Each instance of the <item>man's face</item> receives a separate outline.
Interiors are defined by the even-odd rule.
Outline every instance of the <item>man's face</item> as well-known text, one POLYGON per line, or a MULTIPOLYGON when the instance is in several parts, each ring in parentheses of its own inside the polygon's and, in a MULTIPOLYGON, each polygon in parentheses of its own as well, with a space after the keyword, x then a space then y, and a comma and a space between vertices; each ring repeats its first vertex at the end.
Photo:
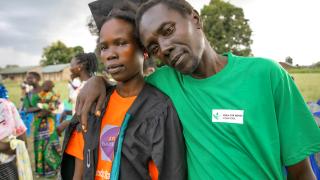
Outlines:
POLYGON ((172 67, 185 74, 192 74, 198 66, 201 60, 204 49, 204 38, 199 17, 196 13, 184 16, 177 11, 161 3, 150 8, 143 14, 139 25, 140 31, 140 37, 143 44, 151 55, 160 59, 163 63, 172 67))

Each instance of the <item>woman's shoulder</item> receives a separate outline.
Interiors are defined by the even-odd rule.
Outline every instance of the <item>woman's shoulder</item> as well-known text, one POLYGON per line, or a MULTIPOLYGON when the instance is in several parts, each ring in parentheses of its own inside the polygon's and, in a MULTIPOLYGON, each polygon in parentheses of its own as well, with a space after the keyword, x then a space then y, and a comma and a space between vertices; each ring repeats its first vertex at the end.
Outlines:
POLYGON ((173 104, 168 96, 156 88, 151 85, 147 84, 146 84, 141 92, 138 96, 136 100, 137 101, 133 106, 135 107, 132 109, 138 109, 139 112, 143 112, 142 114, 154 117, 161 116, 161 114, 166 114, 166 112, 172 108, 173 108, 173 104))
POLYGON ((153 101, 165 102, 169 100, 170 100, 169 97, 157 88, 152 85, 146 83, 146 84, 141 93, 141 94, 145 96, 149 99, 153 101))

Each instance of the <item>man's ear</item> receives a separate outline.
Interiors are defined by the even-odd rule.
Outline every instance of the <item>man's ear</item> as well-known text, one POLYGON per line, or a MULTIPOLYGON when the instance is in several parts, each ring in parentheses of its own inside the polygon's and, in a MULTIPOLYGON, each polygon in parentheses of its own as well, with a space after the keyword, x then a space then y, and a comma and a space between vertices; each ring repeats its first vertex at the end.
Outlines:
POLYGON ((145 61, 149 59, 149 55, 147 51, 145 51, 143 52, 144 60, 145 61))
POLYGON ((203 29, 203 23, 201 18, 198 12, 194 9, 193 10, 191 15, 193 20, 193 21, 198 29, 203 29))

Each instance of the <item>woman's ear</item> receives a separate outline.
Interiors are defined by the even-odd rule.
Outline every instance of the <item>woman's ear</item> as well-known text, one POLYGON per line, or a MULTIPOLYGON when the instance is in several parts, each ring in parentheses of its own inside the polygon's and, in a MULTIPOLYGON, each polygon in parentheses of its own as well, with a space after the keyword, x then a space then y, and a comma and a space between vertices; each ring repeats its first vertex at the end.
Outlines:
POLYGON ((203 23, 201 18, 198 12, 194 9, 193 10, 191 15, 193 20, 193 21, 198 29, 203 29, 203 23))
POLYGON ((80 63, 79 63, 77 67, 78 72, 79 72, 84 68, 84 64, 80 63))

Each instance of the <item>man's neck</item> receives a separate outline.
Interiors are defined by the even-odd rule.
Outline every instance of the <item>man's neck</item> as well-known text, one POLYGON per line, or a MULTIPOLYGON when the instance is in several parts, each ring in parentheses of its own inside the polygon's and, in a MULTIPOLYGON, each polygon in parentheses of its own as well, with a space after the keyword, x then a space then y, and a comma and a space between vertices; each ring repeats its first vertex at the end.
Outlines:
POLYGON ((203 79, 214 75, 221 71, 226 65, 228 62, 228 61, 227 57, 222 56, 216 53, 214 49, 210 46, 209 42, 206 40, 206 46, 202 56, 198 67, 191 76, 198 79, 203 79))

